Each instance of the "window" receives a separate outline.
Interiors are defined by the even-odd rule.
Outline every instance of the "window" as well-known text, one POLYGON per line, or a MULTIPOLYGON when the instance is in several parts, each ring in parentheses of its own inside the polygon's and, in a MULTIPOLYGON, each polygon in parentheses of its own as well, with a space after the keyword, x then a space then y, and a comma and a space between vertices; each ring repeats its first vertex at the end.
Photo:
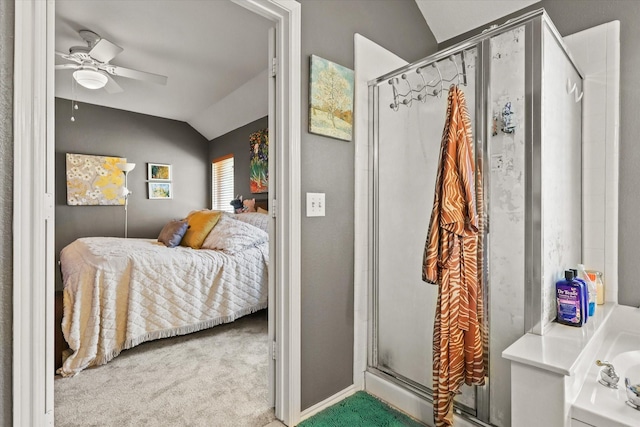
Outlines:
POLYGON ((230 203, 234 198, 234 160, 233 153, 213 160, 212 167, 212 209, 225 211, 234 212, 234 208, 230 203))

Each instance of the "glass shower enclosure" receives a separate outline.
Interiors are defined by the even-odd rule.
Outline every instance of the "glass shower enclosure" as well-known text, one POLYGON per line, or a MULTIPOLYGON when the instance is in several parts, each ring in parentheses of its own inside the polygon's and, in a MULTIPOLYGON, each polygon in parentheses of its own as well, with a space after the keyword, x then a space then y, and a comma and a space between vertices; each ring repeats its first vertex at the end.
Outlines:
POLYGON ((501 358, 502 351, 526 332, 542 334, 555 316, 554 283, 564 270, 581 261, 581 230, 582 76, 552 23, 542 9, 510 21, 438 53, 369 82, 370 148, 370 260, 372 275, 369 293, 370 326, 369 331, 368 371, 389 381, 428 401, 432 394, 432 338, 438 287, 421 281, 422 259, 433 201, 441 140, 447 106, 447 92, 452 83, 463 89, 473 130, 477 202, 482 204, 479 261, 484 287, 487 372, 487 384, 482 387, 463 386, 455 406, 456 414, 499 426, 510 426, 510 364, 501 358))

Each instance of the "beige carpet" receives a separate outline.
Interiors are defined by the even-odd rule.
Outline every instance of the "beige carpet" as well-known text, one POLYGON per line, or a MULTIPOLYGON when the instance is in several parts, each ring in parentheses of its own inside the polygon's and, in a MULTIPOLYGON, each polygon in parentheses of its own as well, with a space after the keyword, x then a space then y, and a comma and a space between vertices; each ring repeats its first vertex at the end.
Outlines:
POLYGON ((268 359, 267 312, 263 311, 239 319, 235 322, 185 336, 153 341, 125 351, 105 365, 81 371, 75 378, 55 378, 55 427, 118 426, 151 426, 262 427, 273 421, 275 416, 267 401, 267 373, 268 359))

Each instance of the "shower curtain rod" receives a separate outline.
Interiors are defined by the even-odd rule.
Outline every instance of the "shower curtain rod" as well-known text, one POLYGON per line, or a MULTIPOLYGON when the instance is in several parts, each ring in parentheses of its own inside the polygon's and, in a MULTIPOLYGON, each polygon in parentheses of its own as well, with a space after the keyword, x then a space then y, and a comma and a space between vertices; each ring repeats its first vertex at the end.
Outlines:
POLYGON ((544 22, 548 24, 549 28, 555 35, 557 40, 565 54, 576 69, 580 77, 584 78, 584 74, 576 63, 563 41, 562 37, 549 18, 544 8, 529 12, 516 18, 511 19, 500 25, 491 26, 480 33, 434 54, 410 64, 404 66, 372 80, 367 84, 370 86, 376 86, 386 82, 390 79, 397 77, 420 68, 425 68, 448 57, 459 53, 475 46, 484 40, 514 28, 520 26, 535 17, 540 16, 544 22))

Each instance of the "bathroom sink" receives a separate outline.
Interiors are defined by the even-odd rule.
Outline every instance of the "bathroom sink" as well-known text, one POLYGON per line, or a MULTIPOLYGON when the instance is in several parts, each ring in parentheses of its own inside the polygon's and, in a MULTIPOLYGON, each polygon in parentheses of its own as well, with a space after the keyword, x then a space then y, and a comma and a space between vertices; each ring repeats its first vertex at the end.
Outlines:
POLYGON ((612 363, 621 379, 621 387, 624 383, 624 379, 629 378, 632 384, 640 384, 640 350, 633 351, 629 351, 621 353, 614 357, 611 363, 612 363))
POLYGON ((572 418, 591 426, 604 427, 640 427, 640 411, 632 407, 627 403, 628 397, 625 385, 625 378, 629 378, 631 385, 640 384, 640 333, 629 331, 628 325, 636 325, 640 319, 640 309, 626 309, 619 314, 630 316, 630 318, 623 317, 619 324, 614 323, 596 355, 596 359, 607 361, 613 365, 617 374, 620 378, 616 388, 610 388, 599 383, 601 367, 593 363, 577 398, 572 407, 572 418))
POLYGON ((633 408, 640 411, 640 397, 638 392, 640 389, 640 351, 636 350, 637 351, 629 351, 621 353, 613 359, 614 366, 618 366, 620 378, 622 379, 622 386, 624 387, 627 399, 626 403, 633 408))

